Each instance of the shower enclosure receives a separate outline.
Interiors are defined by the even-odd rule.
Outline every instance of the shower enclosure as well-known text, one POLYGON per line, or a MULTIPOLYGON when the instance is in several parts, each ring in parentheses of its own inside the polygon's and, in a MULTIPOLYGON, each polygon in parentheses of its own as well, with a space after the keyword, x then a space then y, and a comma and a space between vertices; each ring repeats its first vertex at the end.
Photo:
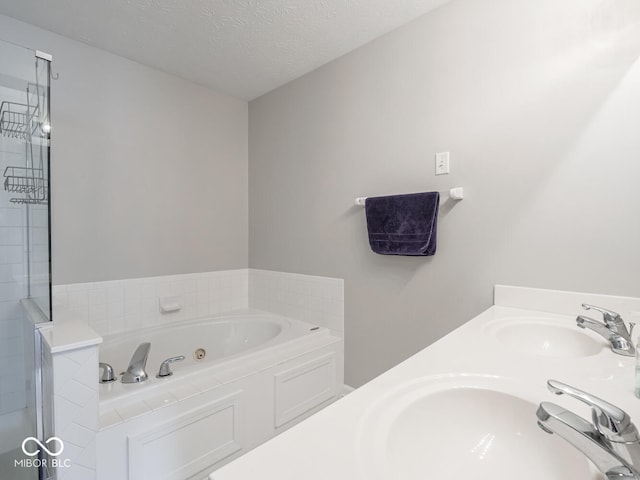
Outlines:
POLYGON ((43 426, 42 385, 40 371, 38 323, 51 320, 49 172, 51 57, 43 53, 0 41, 0 170, 3 174, 3 187, 0 191, 0 477, 2 480, 47 478, 47 472, 39 470, 37 464, 29 466, 17 464, 15 460, 23 458, 22 441, 28 437, 43 438, 43 426), (24 314, 22 302, 30 302, 40 318, 35 320, 24 314))

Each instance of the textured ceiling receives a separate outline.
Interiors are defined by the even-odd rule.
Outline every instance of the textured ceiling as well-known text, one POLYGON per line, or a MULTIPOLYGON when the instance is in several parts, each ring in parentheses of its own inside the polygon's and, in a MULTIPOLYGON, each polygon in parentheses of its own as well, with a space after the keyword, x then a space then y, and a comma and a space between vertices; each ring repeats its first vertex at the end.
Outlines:
POLYGON ((310 71, 426 13, 448 0, 153 0, 0 0, 0 13, 199 83, 224 93, 245 99, 252 99, 310 71))

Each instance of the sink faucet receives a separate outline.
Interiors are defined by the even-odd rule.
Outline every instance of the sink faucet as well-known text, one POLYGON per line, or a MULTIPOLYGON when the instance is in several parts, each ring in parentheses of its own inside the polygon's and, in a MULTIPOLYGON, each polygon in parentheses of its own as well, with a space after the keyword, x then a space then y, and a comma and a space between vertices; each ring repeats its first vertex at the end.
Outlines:
POLYGON ((582 304, 582 307, 587 310, 595 310, 603 314, 604 323, 598 321, 586 316, 579 315, 576 319, 577 326, 581 328, 587 328, 597 333, 603 337, 608 341, 613 352, 625 356, 635 356, 635 349, 631 337, 632 330, 635 324, 631 323, 628 331, 624 321, 618 313, 599 307, 587 304, 582 304))
POLYGON ((131 359, 126 372, 122 375, 121 380, 122 383, 139 383, 149 379, 145 369, 151 345, 148 341, 140 344, 135 351, 131 359))
POLYGON ((541 429, 550 434, 556 433, 580 451, 610 480, 640 480, 640 435, 628 414, 619 408, 586 392, 554 380, 548 380, 547 385, 550 391, 558 395, 566 394, 583 402, 591 407, 592 415, 592 423, 554 403, 544 402, 540 403, 537 413, 538 423, 541 429))

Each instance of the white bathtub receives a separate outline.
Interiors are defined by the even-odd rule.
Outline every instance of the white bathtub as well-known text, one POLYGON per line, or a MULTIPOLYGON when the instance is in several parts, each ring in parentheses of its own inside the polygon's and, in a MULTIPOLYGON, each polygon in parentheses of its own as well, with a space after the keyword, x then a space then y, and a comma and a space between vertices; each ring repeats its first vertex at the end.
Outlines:
POLYGON ((142 388, 151 388, 188 375, 197 374, 197 370, 223 364, 227 362, 239 362, 245 357, 253 353, 278 346, 307 335, 322 335, 327 330, 308 323, 272 314, 247 311, 230 315, 218 316, 186 322, 180 322, 123 333, 104 336, 99 355, 100 362, 111 364, 118 378, 117 382, 101 385, 100 392, 101 400, 113 399, 122 395, 139 393, 142 388), (149 379, 141 384, 120 384, 121 373, 125 371, 136 348, 143 342, 151 342, 151 347, 146 368, 149 379), (171 364, 172 376, 160 379, 156 378, 161 363, 168 358, 184 355, 185 360, 171 364), (197 351, 205 351, 205 356, 201 359, 197 358, 197 351))
POLYGON ((288 428, 339 398, 343 382, 343 339, 330 331, 305 322, 259 311, 248 310, 241 313, 167 325, 105 337, 100 349, 100 361, 111 364, 118 376, 118 381, 99 385, 100 422, 98 436, 97 480, 128 478, 132 480, 172 479, 180 480, 205 478, 212 471, 288 428), (121 384, 120 377, 137 345, 150 341, 151 347, 146 369, 149 379, 139 384, 121 384), (161 362, 167 358, 184 354, 186 360, 172 364, 173 376, 156 379, 161 362), (201 348, 207 352, 203 360, 194 359, 194 352, 201 348))

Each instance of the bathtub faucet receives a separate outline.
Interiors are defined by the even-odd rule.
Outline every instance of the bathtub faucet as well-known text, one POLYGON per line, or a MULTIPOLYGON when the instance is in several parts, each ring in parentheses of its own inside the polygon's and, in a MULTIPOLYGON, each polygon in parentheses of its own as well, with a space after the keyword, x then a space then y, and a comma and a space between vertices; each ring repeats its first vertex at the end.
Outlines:
POLYGON ((145 369, 151 345, 148 341, 138 346, 131 359, 126 372, 122 375, 121 379, 122 383, 139 383, 149 379, 145 369))
POLYGON ((565 394, 591 406, 592 418, 591 422, 553 403, 545 402, 540 403, 537 413, 538 424, 544 432, 557 434, 581 452, 610 480, 640 480, 640 435, 628 414, 619 408, 586 392, 554 380, 548 380, 547 385, 549 390, 556 395, 565 394))

